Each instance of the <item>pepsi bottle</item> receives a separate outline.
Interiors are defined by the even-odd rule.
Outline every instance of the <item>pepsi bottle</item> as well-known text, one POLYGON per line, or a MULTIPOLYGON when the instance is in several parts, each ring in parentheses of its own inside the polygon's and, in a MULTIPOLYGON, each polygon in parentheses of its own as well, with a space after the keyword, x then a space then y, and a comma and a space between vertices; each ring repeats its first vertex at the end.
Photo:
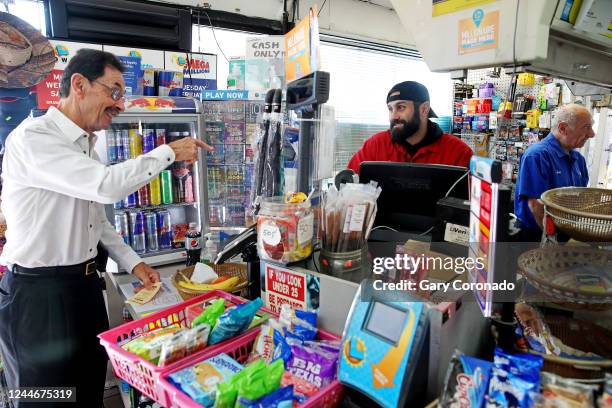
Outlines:
POLYGON ((200 261, 201 251, 201 233, 196 223, 189 223, 189 229, 185 236, 185 246, 187 257, 186 262, 186 266, 196 265, 195 264, 200 261))

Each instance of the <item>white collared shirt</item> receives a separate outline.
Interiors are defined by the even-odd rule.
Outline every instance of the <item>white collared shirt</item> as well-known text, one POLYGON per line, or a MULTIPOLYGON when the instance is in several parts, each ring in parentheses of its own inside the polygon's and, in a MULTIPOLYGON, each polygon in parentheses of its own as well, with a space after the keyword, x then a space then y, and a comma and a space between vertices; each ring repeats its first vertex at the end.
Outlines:
POLYGON ((25 119, 7 138, 2 168, 2 209, 7 221, 6 241, 0 261, 4 264, 16 264, 25 267, 62 266, 82 263, 97 255, 97 245, 100 240, 113 259, 125 270, 130 271, 143 260, 121 239, 107 219, 103 204, 111 204, 120 200, 149 182, 176 159, 170 146, 164 145, 134 159, 110 166, 102 164, 94 150, 95 139, 53 106, 43 117, 25 119))

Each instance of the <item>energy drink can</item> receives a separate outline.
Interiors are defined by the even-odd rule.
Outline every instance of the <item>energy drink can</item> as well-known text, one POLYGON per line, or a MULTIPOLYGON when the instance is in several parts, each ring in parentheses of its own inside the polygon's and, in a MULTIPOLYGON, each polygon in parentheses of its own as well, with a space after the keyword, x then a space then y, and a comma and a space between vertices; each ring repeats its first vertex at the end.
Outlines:
POLYGON ((183 72, 165 71, 159 71, 158 78, 158 96, 181 96, 183 89, 183 72))
POLYGON ((118 156, 117 152, 118 148, 117 136, 114 130, 110 130, 105 132, 107 140, 107 157, 109 163, 114 163, 118 161, 118 156))
POLYGON ((158 239, 158 233, 157 218, 155 213, 150 212, 145 214, 146 236, 146 244, 148 252, 155 252, 159 250, 158 239))
POLYGON ((170 217, 170 214, 168 210, 164 210, 157 212, 158 237, 159 247, 160 250, 167 249, 171 249, 173 240, 172 229, 172 225, 170 217))
POLYGON ((172 174, 170 170, 165 170, 160 173, 160 178, 162 201, 163 204, 173 204, 173 189, 172 174))
POLYGON ((128 216, 126 212, 122 212, 114 215, 115 226, 115 230, 123 239, 126 244, 130 246, 130 232, 128 216))
POLYGON ((142 154, 142 138, 137 129, 128 129, 129 140, 130 158, 135 158, 142 154))
POLYGON ((116 202, 113 204, 113 208, 116 209, 122 209, 124 207, 124 203, 123 200, 121 201, 116 202))
POLYGON ((159 176, 157 176, 149 183, 150 197, 151 205, 161 205, 162 203, 161 185, 159 176))
POLYGON ((139 200, 138 199, 138 192, 135 192, 129 195, 128 195, 124 201, 124 207, 127 208, 136 208, 138 205, 139 200))
POLYGON ((142 253, 146 252, 146 245, 145 222, 145 217, 144 212, 140 211, 138 212, 133 212, 129 214, 130 219, 131 245, 133 250, 137 253, 142 253))
POLYGON ((157 91, 157 78, 158 73, 156 69, 150 68, 145 68, 143 71, 143 96, 156 96, 157 94, 156 89, 157 91))
POLYGON ((155 148, 156 136, 155 130, 153 129, 146 129, 144 130, 143 131, 143 153, 147 153, 151 151, 155 148))
POLYGON ((163 145, 167 143, 166 138, 166 129, 158 128, 160 129, 155 129, 156 139, 156 146, 159 146, 163 145))
POLYGON ((123 160, 128 160, 131 158, 130 149, 130 141, 128 129, 121 129, 121 144, 123 147, 123 160))
POLYGON ((149 185, 147 184, 139 189, 138 192, 138 203, 139 207, 141 207, 150 206, 151 204, 149 185))
POLYGON ((185 171, 184 173, 185 168, 178 168, 173 171, 174 203, 181 203, 185 201, 185 186, 186 176, 185 171))
POLYGON ((116 151, 117 161, 119 162, 124 160, 124 151, 121 133, 121 130, 116 130, 115 133, 116 151))

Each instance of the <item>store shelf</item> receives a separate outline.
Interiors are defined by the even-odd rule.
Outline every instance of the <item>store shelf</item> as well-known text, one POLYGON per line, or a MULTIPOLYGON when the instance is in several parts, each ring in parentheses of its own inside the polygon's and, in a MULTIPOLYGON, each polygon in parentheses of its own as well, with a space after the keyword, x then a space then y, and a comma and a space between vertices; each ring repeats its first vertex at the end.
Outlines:
POLYGON ((131 212, 148 211, 152 211, 170 208, 177 207, 196 206, 196 208, 199 204, 197 201, 192 203, 181 203, 165 204, 149 206, 129 208, 114 208, 114 212, 126 211, 131 212))

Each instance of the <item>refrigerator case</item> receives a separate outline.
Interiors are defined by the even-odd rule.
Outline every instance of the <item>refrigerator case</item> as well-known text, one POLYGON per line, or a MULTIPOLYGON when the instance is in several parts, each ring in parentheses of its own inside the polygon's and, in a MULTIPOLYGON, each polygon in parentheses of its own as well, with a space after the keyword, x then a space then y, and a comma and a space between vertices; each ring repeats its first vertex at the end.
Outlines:
MULTIPOLYGON (((120 202, 106 206, 107 216, 118 232, 149 265, 156 266, 179 262, 185 259, 184 237, 190 223, 196 223, 205 231, 204 221, 208 219, 205 161, 204 154, 201 150, 198 162, 188 165, 183 162, 175 162, 151 182, 120 202)), ((138 96, 128 98, 125 111, 114 120, 111 128, 101 133, 96 148, 100 157, 106 164, 113 165, 134 158, 151 150, 164 143, 168 143, 184 137, 203 139, 202 105, 197 99, 178 97, 146 97, 138 96)), ((119 267, 113 260, 109 260, 107 271, 119 271, 119 267)))

